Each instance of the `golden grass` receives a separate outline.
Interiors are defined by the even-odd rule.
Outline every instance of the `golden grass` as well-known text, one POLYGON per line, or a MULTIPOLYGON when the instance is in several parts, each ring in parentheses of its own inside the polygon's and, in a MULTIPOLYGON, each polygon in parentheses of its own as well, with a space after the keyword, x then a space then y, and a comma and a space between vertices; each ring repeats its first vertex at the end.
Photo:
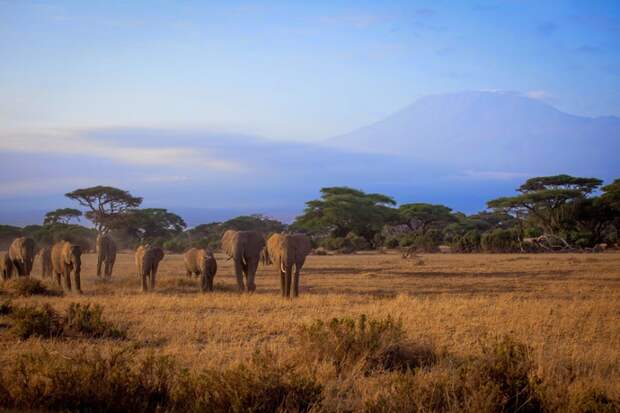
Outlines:
MULTIPOLYGON (((155 292, 142 294, 131 254, 119 254, 111 282, 97 281, 95 274, 95 255, 83 255, 82 286, 84 295, 14 297, 13 304, 48 303, 63 312, 71 302, 100 304, 108 321, 128 327, 128 341, 145 354, 152 352, 173 356, 189 369, 223 369, 250 360, 255 350, 267 350, 284 358, 289 358, 300 325, 336 317, 357 317, 363 313, 378 320, 389 316, 401 320, 408 337, 415 342, 433 343, 436 349, 461 357, 480 355, 482 342, 488 338, 508 335, 532 348, 532 357, 540 375, 555 380, 575 380, 593 385, 615 398, 620 397, 620 254, 465 254, 423 254, 420 260, 403 260, 398 253, 330 256, 309 256, 302 273, 300 297, 294 301, 279 297, 279 279, 272 267, 259 267, 256 293, 238 295, 230 261, 217 253, 219 271, 215 276, 215 293, 199 293, 199 279, 187 280, 181 255, 167 255, 161 263, 155 292)), ((47 340, 32 338, 21 342, 0 326, 0 363, 5 363, 18 355, 44 349, 70 355, 77 347, 108 353, 120 345, 114 340, 47 340)), ((37 277, 41 269, 36 265, 34 273, 37 277)))

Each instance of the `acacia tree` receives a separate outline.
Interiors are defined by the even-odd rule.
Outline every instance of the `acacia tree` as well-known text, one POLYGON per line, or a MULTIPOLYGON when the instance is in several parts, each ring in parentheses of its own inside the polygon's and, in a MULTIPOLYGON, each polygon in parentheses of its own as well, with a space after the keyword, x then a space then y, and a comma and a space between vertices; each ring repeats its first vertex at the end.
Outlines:
POLYGON ((69 224, 72 219, 77 219, 79 222, 79 218, 82 216, 82 212, 76 209, 72 208, 62 208, 52 211, 48 212, 45 216, 43 224, 45 225, 64 224, 69 224))
POLYGON ((393 207, 396 203, 393 198, 380 194, 367 194, 362 191, 346 187, 329 187, 321 189, 321 199, 314 200, 306 202, 306 207, 302 215, 296 218, 293 227, 310 232, 338 237, 344 237, 352 232, 366 239, 369 243, 373 242, 374 235, 379 233, 384 224, 396 222, 398 218, 397 212, 393 207))
POLYGON ((105 233, 112 229, 121 226, 123 222, 124 215, 128 210, 139 207, 141 205, 143 198, 133 196, 127 191, 113 187, 107 186, 97 186, 89 188, 79 189, 64 195, 69 198, 76 201, 81 205, 89 209, 85 214, 86 218, 93 222, 98 232, 105 233))
POLYGON ((574 203, 585 199, 603 183, 600 179, 594 178, 573 177, 568 175, 555 175, 557 176, 537 177, 529 179, 516 190, 521 194, 511 197, 502 197, 487 202, 487 206, 496 211, 509 213, 523 220, 529 220, 533 224, 540 227, 546 235, 554 236, 567 245, 564 234, 567 227, 567 223, 574 218, 574 203))
POLYGON ((612 224, 616 231, 616 238, 620 238, 620 179, 617 179, 612 182, 614 183, 602 187, 603 193, 601 197, 601 201, 610 208, 612 209, 614 216, 612 220, 612 224))
POLYGON ((457 221, 456 217, 452 214, 452 209, 444 205, 423 203, 411 203, 401 205, 398 210, 405 224, 413 231, 425 234, 428 230, 433 229, 441 230, 449 224, 457 221))
POLYGON ((161 208, 149 208, 145 209, 136 209, 127 211, 124 216, 123 225, 124 231, 142 242, 173 237, 183 232, 186 227, 185 221, 178 215, 161 208))

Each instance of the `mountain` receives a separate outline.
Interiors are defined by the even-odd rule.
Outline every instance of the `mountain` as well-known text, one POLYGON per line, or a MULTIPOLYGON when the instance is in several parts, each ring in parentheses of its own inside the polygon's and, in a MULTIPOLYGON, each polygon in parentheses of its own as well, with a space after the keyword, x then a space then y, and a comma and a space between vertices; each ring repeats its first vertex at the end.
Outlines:
POLYGON ((478 91, 429 96, 420 99, 409 106, 383 120, 329 140, 327 144, 334 147, 356 151, 399 155, 409 158, 481 173, 509 174, 514 173, 540 174, 564 172, 586 175, 609 176, 620 175, 620 166, 617 160, 617 154, 620 150, 620 118, 611 117, 591 118, 571 115, 560 111, 538 100, 528 98, 515 93, 478 91))

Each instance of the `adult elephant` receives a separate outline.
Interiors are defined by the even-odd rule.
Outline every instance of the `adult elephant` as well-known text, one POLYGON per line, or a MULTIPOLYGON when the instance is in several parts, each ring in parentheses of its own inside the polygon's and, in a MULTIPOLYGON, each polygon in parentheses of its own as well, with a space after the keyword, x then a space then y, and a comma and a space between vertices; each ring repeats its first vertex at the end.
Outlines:
POLYGON ((19 237, 13 241, 9 248, 9 256, 13 264, 14 268, 17 272, 19 276, 29 276, 32 270, 34 258, 35 258, 35 242, 31 238, 23 237, 19 237))
POLYGON ((101 277, 102 267, 103 265, 103 274, 105 279, 111 279, 113 268, 116 259, 117 249, 116 244, 109 235, 103 234, 98 234, 96 241, 97 263, 97 277, 101 277))
POLYGON ((139 246, 135 254, 135 262, 138 276, 142 278, 142 291, 146 293, 149 289, 153 290, 155 288, 157 271, 160 263, 164 256, 164 252, 161 248, 146 246, 139 246))
POLYGON ((245 275, 247 286, 247 291, 251 292, 256 290, 255 281, 255 276, 258 265, 260 259, 261 251, 265 246, 265 240, 261 233, 257 231, 244 231, 228 230, 222 235, 221 245, 224 252, 234 263, 234 272, 237 282, 239 291, 246 291, 243 279, 245 275))
POLYGON ((9 253, 2 253, 0 256, 0 277, 5 281, 11 278, 13 274, 13 263, 8 254, 9 253))
POLYGON ((52 270, 51 251, 51 247, 44 247, 39 251, 38 256, 41 262, 41 274, 42 278, 52 278, 52 270))
POLYGON ((275 233, 268 239, 266 251, 267 259, 273 263, 279 271, 280 277, 281 292, 283 297, 291 297, 291 286, 293 297, 297 297, 299 293, 300 272, 305 262, 306 256, 311 252, 311 244, 309 238, 303 234, 279 234, 275 233), (292 276, 294 266, 294 279, 292 276))
POLYGON ((200 275, 201 279, 201 291, 213 291, 213 281, 217 271, 217 263, 212 252, 204 249, 191 248, 184 255, 184 260, 187 276, 191 278, 191 274, 200 275))
POLYGON ((63 284, 63 289, 68 292, 73 291, 71 279, 71 274, 73 274, 74 281, 73 285, 76 292, 81 294, 81 261, 82 249, 79 245, 75 245, 65 241, 60 241, 53 245, 51 252, 51 256, 52 270, 55 275, 57 283, 60 287, 62 277, 64 280, 63 284))

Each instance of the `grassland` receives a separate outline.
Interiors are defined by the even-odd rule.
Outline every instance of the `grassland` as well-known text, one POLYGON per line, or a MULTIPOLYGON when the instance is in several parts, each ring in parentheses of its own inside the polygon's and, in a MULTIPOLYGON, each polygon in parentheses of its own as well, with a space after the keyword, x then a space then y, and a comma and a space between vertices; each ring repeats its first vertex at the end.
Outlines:
MULTIPOLYGON (((217 254, 219 270, 215 280, 216 293, 200 294, 197 279, 185 278, 181 255, 167 255, 160 267, 156 292, 143 294, 134 271, 132 255, 123 252, 118 257, 112 281, 105 283, 95 279, 95 255, 84 255, 82 275, 84 295, 10 297, 13 306, 49 303, 55 310, 64 311, 72 302, 100 304, 108 321, 127 328, 127 340, 71 338, 17 340, 6 322, 0 332, 0 364, 8 366, 22 355, 45 352, 70 360, 77 354, 110 354, 122 347, 132 347, 136 358, 151 354, 171 356, 180 366, 192 371, 233 369, 241 363, 252 364, 257 354, 271 354, 275 364, 294 365, 310 369, 322 388, 321 403, 313 406, 316 411, 399 410, 392 394, 403 383, 390 371, 367 375, 352 368, 346 375, 336 372, 329 363, 317 362, 299 351, 300 328, 317 320, 348 317, 356 319, 364 313, 369 319, 383 320, 389 317, 401 321, 407 342, 429 345, 437 355, 448 355, 451 361, 484 356, 487 343, 507 337, 525 346, 532 368, 527 374, 545 388, 546 409, 580 410, 589 402, 595 410, 615 411, 620 395, 620 254, 491 254, 433 254, 405 260, 395 253, 324 256, 309 256, 302 275, 301 296, 293 301, 279 298, 279 280, 272 267, 260 267, 257 277, 257 293, 237 294, 230 262, 217 254), (567 399, 583 397, 583 392, 590 394, 585 402, 564 403, 567 399), (387 397, 391 403, 377 402, 387 397)), ((440 376, 454 374, 449 362, 422 369, 432 393, 446 383, 440 376)), ((404 398, 403 403, 413 410, 476 410, 483 402, 472 401, 414 406, 404 398)))

